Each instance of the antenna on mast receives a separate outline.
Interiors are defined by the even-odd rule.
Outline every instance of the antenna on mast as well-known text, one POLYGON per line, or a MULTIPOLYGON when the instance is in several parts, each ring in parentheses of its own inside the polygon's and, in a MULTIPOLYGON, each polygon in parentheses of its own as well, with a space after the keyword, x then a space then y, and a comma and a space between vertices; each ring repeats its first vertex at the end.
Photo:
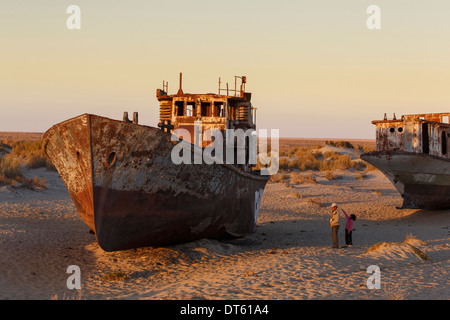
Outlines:
POLYGON ((177 91, 177 95, 181 95, 184 94, 182 88, 182 73, 180 73, 179 88, 178 93, 177 91))

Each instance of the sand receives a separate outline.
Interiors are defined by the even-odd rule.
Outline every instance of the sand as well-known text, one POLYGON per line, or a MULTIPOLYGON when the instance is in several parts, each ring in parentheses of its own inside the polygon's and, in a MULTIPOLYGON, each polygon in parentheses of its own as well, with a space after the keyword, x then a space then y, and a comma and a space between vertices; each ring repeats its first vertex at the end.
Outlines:
MULTIPOLYGON (((94 236, 82 222, 58 173, 43 169, 23 170, 27 177, 37 176, 47 180, 47 189, 31 190, 0 185, 0 299, 48 299, 85 300, 108 299, 192 300, 209 299, 244 300, 363 299, 449 299, 450 211, 400 210, 402 199, 386 178, 379 171, 370 171, 363 180, 356 179, 356 173, 347 171, 334 173, 342 178, 330 181, 318 175, 316 184, 304 183, 289 186, 284 183, 271 183, 267 185, 262 200, 257 232, 240 239, 221 241, 204 239, 189 243, 157 248, 151 247, 108 253, 99 248, 94 236), (331 202, 337 202, 341 208, 357 216, 354 226, 352 247, 333 249, 328 221, 331 202), (66 272, 70 265, 79 266, 81 273, 81 290, 67 288, 67 279, 72 275, 66 272), (371 264, 380 267, 380 289, 368 289, 367 280, 372 274, 366 271, 371 264), (423 259, 407 246, 402 244, 406 235, 414 236, 408 242, 426 255, 430 260, 423 259), (396 243, 401 245, 381 245, 375 250, 367 252, 371 247, 380 242, 396 243), (104 278, 118 272, 124 277, 110 280, 104 278)), ((344 245, 344 217, 341 215, 340 246, 344 245)))

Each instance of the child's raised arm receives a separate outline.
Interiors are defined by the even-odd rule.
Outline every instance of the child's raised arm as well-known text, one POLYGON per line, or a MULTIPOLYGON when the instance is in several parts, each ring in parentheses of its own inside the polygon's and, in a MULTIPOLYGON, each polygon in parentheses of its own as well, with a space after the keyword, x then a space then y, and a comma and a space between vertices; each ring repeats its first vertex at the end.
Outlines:
POLYGON ((345 215, 347 219, 349 218, 348 214, 344 211, 346 210, 341 209, 342 211, 345 215))

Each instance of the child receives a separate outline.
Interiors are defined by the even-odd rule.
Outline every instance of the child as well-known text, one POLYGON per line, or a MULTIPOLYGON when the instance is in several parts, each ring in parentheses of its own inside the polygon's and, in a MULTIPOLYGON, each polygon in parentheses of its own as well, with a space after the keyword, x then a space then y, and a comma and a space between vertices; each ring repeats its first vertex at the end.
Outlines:
POLYGON ((347 220, 345 230, 345 241, 347 246, 352 246, 352 235, 353 223, 356 219, 356 215, 352 214, 350 216, 342 209, 341 209, 343 212, 347 220))

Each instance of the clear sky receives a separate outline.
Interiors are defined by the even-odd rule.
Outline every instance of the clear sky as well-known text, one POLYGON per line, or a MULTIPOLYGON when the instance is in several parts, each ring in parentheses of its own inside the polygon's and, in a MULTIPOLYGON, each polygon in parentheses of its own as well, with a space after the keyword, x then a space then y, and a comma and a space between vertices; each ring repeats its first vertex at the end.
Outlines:
POLYGON ((183 72, 183 91, 190 93, 217 92, 219 76, 225 82, 234 83, 234 75, 247 75, 247 91, 252 92, 252 104, 258 108, 257 128, 278 128, 282 137, 372 139, 375 132, 372 120, 380 119, 385 115, 450 111, 450 1, 444 0, 289 0, 268 1, 262 0, 121 1, 115 0, 5 0, 0 2, 0 131, 19 131, 44 132, 54 124, 84 113, 91 113, 121 120, 124 111, 138 111, 140 123, 154 126, 158 123, 159 107, 155 94, 164 79, 169 82, 169 94, 177 92, 179 72, 183 72), (81 30, 69 30, 66 25, 68 5, 77 4, 81 10, 81 30), (381 30, 367 29, 366 22, 370 15, 366 11, 369 5, 378 5, 381 10, 381 30))

